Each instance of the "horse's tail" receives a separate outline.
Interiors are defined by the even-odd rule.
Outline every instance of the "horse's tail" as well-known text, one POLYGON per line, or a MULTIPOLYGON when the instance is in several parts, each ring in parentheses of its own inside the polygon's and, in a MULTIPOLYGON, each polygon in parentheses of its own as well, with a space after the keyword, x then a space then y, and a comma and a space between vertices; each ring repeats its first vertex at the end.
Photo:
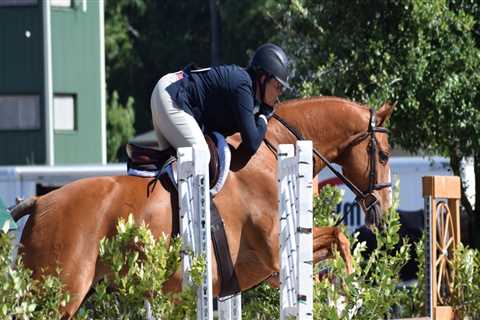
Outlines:
POLYGON ((38 197, 34 196, 22 201, 14 207, 11 211, 11 215, 15 222, 16 222, 25 215, 33 213, 33 211, 35 208, 37 201, 38 197))

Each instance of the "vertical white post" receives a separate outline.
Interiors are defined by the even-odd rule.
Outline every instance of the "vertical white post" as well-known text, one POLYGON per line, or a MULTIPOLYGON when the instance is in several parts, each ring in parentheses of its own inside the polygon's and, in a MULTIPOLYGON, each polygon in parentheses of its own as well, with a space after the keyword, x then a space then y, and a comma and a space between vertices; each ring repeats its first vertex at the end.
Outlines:
POLYGON ((192 148, 179 148, 177 152, 178 160, 177 169, 179 198, 180 220, 180 231, 182 238, 184 255, 182 260, 183 278, 183 286, 190 285, 191 281, 189 274, 191 267, 191 261, 188 254, 193 252, 194 256, 203 256, 206 260, 206 268, 202 282, 197 292, 197 319, 202 320, 213 320, 212 279, 211 256, 210 211, 209 183, 208 160, 208 150, 199 146, 195 146, 192 148))
POLYGON ((53 98, 52 64, 51 30, 50 1, 42 1, 43 19, 43 31, 44 39, 43 43, 44 79, 44 99, 45 121, 46 163, 48 165, 55 165, 54 152, 55 150, 54 145, 53 98))
POLYGON ((183 287, 191 285, 191 280, 189 272, 191 269, 191 259, 189 254, 193 253, 195 246, 195 234, 193 228, 193 199, 192 190, 193 168, 193 152, 192 148, 179 148, 177 151, 177 175, 178 179, 177 184, 179 200, 180 229, 180 233, 182 241, 182 260, 183 280, 182 285, 183 287))
POLYGON ((104 0, 99 0, 99 21, 100 57, 100 83, 101 117, 100 121, 101 125, 101 132, 100 136, 101 142, 101 164, 107 164, 107 139, 106 98, 106 81, 105 58, 105 37, 104 8, 105 4, 104 0))
POLYGON ((295 249, 289 246, 289 221, 292 217, 289 210, 290 206, 290 201, 295 200, 290 198, 288 175, 287 159, 292 158, 294 150, 292 145, 279 145, 278 150, 278 163, 277 167, 279 206, 280 232, 280 259, 281 263, 280 270, 280 310, 281 320, 283 320, 290 316, 294 315, 294 300, 295 293, 294 287, 292 287, 293 274, 294 268, 291 268, 292 255, 295 255, 295 249))
POLYGON ((312 141, 298 141, 296 147, 298 163, 297 187, 298 197, 296 238, 297 252, 297 277, 296 281, 297 285, 297 311, 298 319, 313 319, 313 237, 312 233, 313 227, 313 193, 312 180, 313 176, 312 159, 312 141))
POLYGON ((280 316, 282 320, 293 316, 297 319, 313 319, 313 237, 312 232, 313 220, 312 151, 312 141, 298 141, 296 148, 296 156, 294 156, 293 145, 280 145, 278 149, 278 170, 277 175, 278 179, 280 234, 280 259, 281 263, 280 272, 280 316))
POLYGON ((219 317, 220 320, 240 320, 241 318, 242 313, 241 304, 241 294, 239 293, 227 300, 223 301, 219 301, 218 305, 219 317))

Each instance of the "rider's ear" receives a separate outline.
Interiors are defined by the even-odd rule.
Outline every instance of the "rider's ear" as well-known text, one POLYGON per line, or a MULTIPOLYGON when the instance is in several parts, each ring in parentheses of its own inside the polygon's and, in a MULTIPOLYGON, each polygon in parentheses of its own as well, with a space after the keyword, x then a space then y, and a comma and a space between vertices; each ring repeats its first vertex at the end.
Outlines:
POLYGON ((397 103, 396 101, 393 105, 387 102, 382 105, 382 106, 377 112, 377 126, 380 127, 384 125, 389 119, 397 103))

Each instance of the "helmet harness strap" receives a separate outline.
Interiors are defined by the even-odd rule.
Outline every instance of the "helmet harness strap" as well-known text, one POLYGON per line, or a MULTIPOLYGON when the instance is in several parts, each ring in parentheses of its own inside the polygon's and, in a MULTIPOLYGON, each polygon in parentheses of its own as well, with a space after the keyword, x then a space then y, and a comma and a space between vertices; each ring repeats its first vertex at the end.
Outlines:
POLYGON ((265 78, 262 82, 261 80, 261 76, 258 77, 258 81, 260 89, 260 94, 261 102, 262 104, 266 103, 264 102, 266 90, 266 84, 273 78, 274 78, 273 76, 267 73, 263 73, 262 75, 265 75, 265 78))

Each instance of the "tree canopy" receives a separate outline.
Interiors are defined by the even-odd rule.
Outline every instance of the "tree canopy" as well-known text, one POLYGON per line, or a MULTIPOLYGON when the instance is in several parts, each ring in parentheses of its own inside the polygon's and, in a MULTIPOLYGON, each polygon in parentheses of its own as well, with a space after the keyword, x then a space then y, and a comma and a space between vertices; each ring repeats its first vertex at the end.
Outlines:
MULTIPOLYGON (((445 0, 339 1, 333 0, 321 1, 293 0, 283 2, 277 7, 276 14, 281 20, 280 27, 283 32, 279 39, 294 58, 295 62, 294 84, 299 95, 332 95, 350 98, 376 107, 386 101, 398 103, 391 121, 392 138, 396 144, 411 152, 421 152, 449 157, 455 174, 460 175, 460 159, 473 156, 477 177, 480 176, 480 8, 476 0, 445 0)), ((465 196, 462 203, 473 214, 471 205, 465 196)), ((479 182, 476 190, 480 190, 479 182)))

